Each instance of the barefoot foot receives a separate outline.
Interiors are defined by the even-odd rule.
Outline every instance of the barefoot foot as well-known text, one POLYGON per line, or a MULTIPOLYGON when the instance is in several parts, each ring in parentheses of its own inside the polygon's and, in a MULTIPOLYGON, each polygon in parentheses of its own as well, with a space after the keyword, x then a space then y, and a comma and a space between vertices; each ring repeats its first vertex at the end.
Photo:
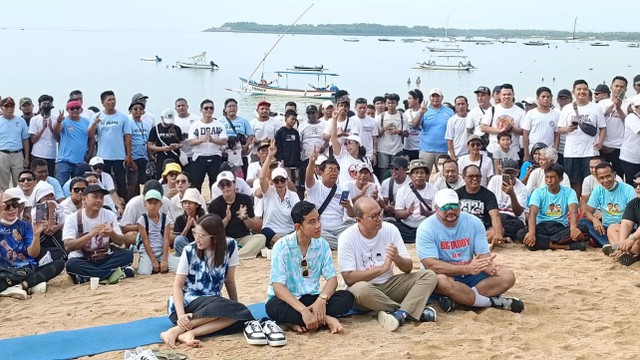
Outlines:
POLYGON ((307 329, 306 328, 296 324, 294 324, 289 326, 291 329, 292 330, 298 333, 306 333, 307 331, 307 329))
POLYGON ((179 341, 191 347, 199 347, 202 345, 201 344, 200 340, 195 339, 194 335, 189 331, 183 333, 178 336, 178 341, 179 341))
POLYGON ((170 347, 174 347, 178 336, 184 332, 180 327, 176 326, 166 331, 161 333, 160 336, 164 343, 170 347))
POLYGON ((343 331, 343 327, 341 323, 340 323, 338 319, 330 316, 326 316, 326 324, 332 334, 334 334, 339 333, 343 331))

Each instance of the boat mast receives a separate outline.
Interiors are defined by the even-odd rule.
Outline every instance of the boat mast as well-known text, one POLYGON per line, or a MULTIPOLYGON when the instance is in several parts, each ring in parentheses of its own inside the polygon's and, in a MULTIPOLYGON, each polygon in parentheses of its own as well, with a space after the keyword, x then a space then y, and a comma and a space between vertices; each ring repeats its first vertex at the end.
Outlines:
POLYGON ((574 39, 576 39, 575 34, 577 21, 577 17, 575 17, 573 29, 572 39, 576 40, 574 39))
POLYGON ((264 57, 256 67, 251 74, 247 79, 250 80, 252 77, 260 67, 265 62, 267 57, 282 39, 289 31, 304 15, 310 9, 314 6, 313 2, 290 26, 286 29, 284 33, 280 35, 278 39, 272 47, 265 55, 264 57))

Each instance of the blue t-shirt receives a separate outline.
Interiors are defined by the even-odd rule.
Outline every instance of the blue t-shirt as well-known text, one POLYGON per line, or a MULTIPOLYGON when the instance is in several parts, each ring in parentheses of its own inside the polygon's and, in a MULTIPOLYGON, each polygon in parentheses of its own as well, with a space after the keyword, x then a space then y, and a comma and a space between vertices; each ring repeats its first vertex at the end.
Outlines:
POLYGON ((458 265, 462 265, 470 263, 475 255, 486 254, 490 252, 484 226, 481 220, 470 214, 461 212, 456 227, 448 227, 444 225, 436 215, 431 216, 424 220, 418 227, 416 235, 416 247, 418 256, 420 260, 427 258, 434 258, 449 263, 458 265))
POLYGON ((12 225, 8 226, 0 223, 0 265, 7 267, 20 268, 38 264, 36 260, 28 254, 27 248, 33 243, 33 228, 31 224, 22 220, 18 220, 12 225))
POLYGON ((448 120, 455 114, 452 110, 445 106, 441 106, 437 111, 430 106, 429 106, 427 111, 423 116, 421 125, 420 144, 420 151, 447 153, 448 149, 445 137, 446 127, 448 120))
POLYGON ((28 127, 25 120, 21 117, 16 116, 12 119, 8 120, 4 116, 0 116, 0 150, 11 151, 18 151, 23 149, 23 145, 22 141, 29 138, 28 127))
POLYGON ((62 200, 68 196, 69 195, 65 195, 59 182, 56 178, 49 176, 47 178, 47 183, 51 185, 52 186, 54 190, 54 194, 56 201, 58 201, 62 200))
POLYGON ((88 150, 88 129, 90 125, 90 121, 82 116, 78 121, 71 120, 68 116, 61 122, 60 141, 57 162, 65 161, 74 164, 85 163, 85 156, 88 150))
POLYGON ((223 117, 217 120, 223 125, 227 132, 227 137, 237 137, 236 133, 239 134, 243 134, 247 136, 251 136, 255 134, 254 133, 249 121, 246 119, 238 116, 235 120, 231 120, 236 132, 233 131, 233 129, 228 120, 228 118, 223 116, 223 117))
POLYGON ((148 160, 147 149, 147 143, 149 136, 151 130, 148 123, 142 122, 138 122, 130 119, 130 126, 132 133, 132 159, 136 160, 139 159, 143 159, 148 160))
POLYGON ((523 180, 526 175, 527 171, 530 166, 533 166, 533 163, 529 161, 525 161, 522 165, 519 177, 520 180, 523 180))
POLYGON ((538 224, 542 222, 551 221, 558 222, 568 227, 569 204, 578 204, 576 193, 572 188, 561 186, 558 194, 554 194, 549 191, 546 185, 535 190, 531 196, 529 204, 537 206, 539 210, 536 219, 536 223, 538 224))
POLYGON ((600 208, 602 213, 602 224, 607 227, 613 224, 621 224, 622 216, 628 203, 636 197, 635 190, 628 184, 621 182, 617 182, 616 188, 612 191, 607 190, 601 185, 596 186, 592 191, 588 201, 588 205, 595 209, 600 208))
POLYGON ((99 144, 97 154, 100 157, 105 160, 124 160, 126 157, 126 153, 124 135, 132 135, 129 118, 126 115, 120 112, 116 111, 116 113, 107 115, 101 112, 95 115, 92 119, 92 123, 96 116, 100 116, 100 122, 97 126, 97 132, 99 144))

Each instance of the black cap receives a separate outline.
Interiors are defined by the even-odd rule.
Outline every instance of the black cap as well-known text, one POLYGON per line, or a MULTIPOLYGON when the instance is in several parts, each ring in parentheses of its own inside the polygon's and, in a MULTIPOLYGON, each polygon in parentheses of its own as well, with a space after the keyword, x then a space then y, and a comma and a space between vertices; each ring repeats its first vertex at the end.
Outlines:
POLYGON ((306 113, 314 112, 318 112, 318 108, 314 105, 308 105, 306 109, 306 113))
POLYGON ((99 185, 90 185, 83 191, 83 195, 85 196, 91 193, 100 193, 104 195, 110 194, 109 193, 109 191, 103 188, 99 185))
POLYGON ((493 93, 500 92, 502 88, 502 85, 496 85, 493 89, 493 93))
POLYGON ((505 170, 509 169, 510 170, 516 170, 520 167, 518 167, 518 162, 513 159, 509 158, 505 158, 501 160, 502 169, 505 170))
POLYGON ((219 169, 219 172, 225 171, 229 171, 233 173, 236 170, 237 166, 227 161, 223 162, 222 162, 219 169))
POLYGON ((394 167, 398 167, 405 168, 405 169, 409 167, 409 162, 406 158, 399 156, 392 159, 391 166, 394 167))
POLYGON ((608 86, 604 84, 598 84, 594 90, 594 93, 604 93, 611 94, 610 90, 608 86))
POLYGON ((636 75, 633 80, 634 84, 636 84, 640 83, 640 74, 638 75, 636 75))
POLYGON ((485 86, 481 86, 477 88, 478 89, 474 91, 475 94, 479 93, 483 93, 489 95, 491 94, 491 92, 489 88, 485 86))
POLYGON ((565 97, 572 98, 572 95, 570 91, 566 89, 563 89, 559 91, 557 97, 565 97))

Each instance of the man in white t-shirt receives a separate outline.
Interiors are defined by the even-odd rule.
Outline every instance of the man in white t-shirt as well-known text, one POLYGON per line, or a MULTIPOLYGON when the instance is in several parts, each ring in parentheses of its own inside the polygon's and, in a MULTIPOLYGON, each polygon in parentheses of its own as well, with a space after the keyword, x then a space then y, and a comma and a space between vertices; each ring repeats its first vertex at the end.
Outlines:
POLYGON ((250 163, 246 175, 246 181, 249 186, 253 187, 255 180, 259 178, 260 170, 265 160, 268 153, 268 148, 270 145, 270 141, 264 140, 258 145, 257 156, 258 160, 250 163))
POLYGON ((394 223, 400 232, 405 243, 415 243, 416 230, 420 223, 429 216, 434 213, 433 202, 433 198, 437 190, 434 186, 427 182, 429 176, 430 170, 426 161, 418 159, 410 162, 408 172, 411 178, 411 183, 401 187, 396 195, 395 212, 396 221, 394 223))
POLYGON ((359 128, 359 133, 362 143, 361 145, 365 147, 366 151, 366 156, 373 165, 377 164, 377 145, 379 133, 379 129, 374 119, 366 115, 367 105, 367 100, 363 98, 357 98, 355 105, 356 115, 351 118, 353 121, 357 121, 359 128))
POLYGON ((307 200, 312 203, 317 205, 319 214, 322 216, 322 236, 326 239, 333 250, 337 249, 338 243, 338 236, 353 222, 349 221, 344 221, 345 214, 350 217, 354 217, 353 208, 348 198, 348 191, 340 184, 338 184, 338 176, 340 172, 340 166, 335 159, 327 159, 319 166, 322 172, 320 180, 316 180, 315 173, 315 162, 318 157, 317 149, 310 154, 305 176, 305 186, 307 193, 307 200))
POLYGON ((378 147, 378 160, 377 164, 379 171, 380 178, 389 167, 392 159, 397 153, 403 149, 403 138, 408 130, 408 124, 402 113, 398 112, 397 107, 400 99, 397 94, 386 94, 386 103, 387 111, 377 116, 375 120, 378 127, 379 134, 378 147))
POLYGON ((183 169, 190 174, 194 174, 191 168, 193 154, 193 150, 188 140, 189 129, 192 124, 199 121, 200 117, 197 115, 189 112, 189 106, 187 100, 183 98, 178 98, 174 103, 176 114, 174 118, 175 124, 177 126, 182 130, 183 138, 181 142, 182 146, 179 150, 187 155, 189 162, 187 165, 183 165, 183 169))
POLYGON ((257 148, 263 140, 268 140, 275 139, 275 133, 282 126, 282 122, 275 118, 270 116, 270 110, 271 104, 264 100, 263 100, 258 103, 256 108, 258 116, 252 120, 250 123, 254 133, 254 146, 251 153, 252 155, 252 160, 254 160, 257 148))
MULTIPOLYGON (((309 156, 315 146, 322 155, 328 146, 328 142, 323 139, 323 135, 326 124, 326 120, 318 118, 318 108, 314 105, 310 105, 306 107, 307 121, 300 124, 298 131, 300 135, 301 146, 302 150, 301 156, 302 164, 299 175, 300 185, 303 185, 304 181, 304 177, 309 160, 309 156)), ((258 151, 258 155, 260 158, 260 149, 262 149, 263 143, 258 151)))
POLYGON ((424 97, 423 93, 418 89, 413 89, 408 92, 407 103, 408 107, 404 113, 404 116, 407 121, 408 127, 404 143, 404 149, 409 155, 410 160, 419 158, 421 130, 413 126, 412 124, 418 121, 417 119, 422 117, 420 110, 424 97))
POLYGON ((391 163, 391 176, 383 181, 381 185, 380 193, 385 205, 383 209, 385 212, 385 216, 394 216, 395 212, 395 200, 397 192, 401 187, 410 183, 411 179, 407 174, 407 170, 409 166, 409 162, 405 157, 398 156, 393 159, 391 163))
POLYGON ((481 121, 484 116, 491 107, 491 91, 488 87, 484 86, 479 86, 475 92, 478 105, 474 108, 470 110, 467 116, 467 130, 470 135, 476 135, 481 136, 485 134, 481 129, 481 121))
POLYGON ((447 140, 448 152, 451 159, 457 161, 458 157, 468 154, 467 143, 466 145, 467 137, 467 129, 468 101, 466 97, 462 96, 457 96, 454 101, 455 107, 455 114, 448 121, 446 126, 445 139, 447 140))
POLYGON ((538 106, 527 112, 521 125, 523 132, 523 142, 524 154, 523 161, 530 161, 531 157, 530 151, 535 143, 543 143, 550 147, 557 143, 556 137, 560 136, 556 131, 558 123, 559 114, 555 111, 551 111, 551 106, 553 97, 550 89, 546 87, 539 87, 536 92, 538 106))
POLYGON ((436 321, 437 317, 435 309, 426 306, 428 299, 437 285, 438 278, 432 270, 420 270, 412 273, 413 263, 397 228, 382 220, 382 211, 377 202, 370 198, 363 198, 357 201, 354 208, 357 222, 342 233, 339 238, 338 255, 338 263, 342 276, 355 298, 354 304, 358 309, 378 311, 378 320, 385 330, 394 331, 404 323, 408 317, 416 321, 436 321), (395 265, 403 272, 394 276, 395 265))
POLYGON ((622 76, 615 76, 612 81, 610 88, 612 93, 610 98, 603 99, 597 103, 603 110, 606 126, 606 135, 600 151, 603 160, 612 164, 616 174, 624 174, 620 160, 620 150, 624 139, 625 131, 625 126, 624 121, 627 115, 627 110, 631 101, 625 99, 625 94, 628 82, 626 78, 622 76))
POLYGON ((587 82, 581 79, 575 81, 573 85, 573 91, 575 98, 573 105, 565 106, 560 115, 558 127, 558 133, 567 135, 564 152, 564 166, 572 187, 579 198, 581 193, 582 180, 589 175, 589 160, 593 155, 598 155, 607 133, 607 127, 602 109, 599 105, 589 102, 588 96, 589 90, 587 82))
POLYGON ((529 193, 526 187, 518 178, 518 164, 515 160, 508 159, 503 162, 502 167, 502 175, 493 176, 489 181, 487 189, 495 195, 498 206, 498 210, 503 230, 503 234, 507 242, 516 238, 517 232, 525 228, 525 224, 524 209, 525 211, 529 193))
POLYGON ((520 143, 519 138, 522 134, 521 124, 526 112, 513 104, 515 93, 511 84, 502 84, 500 91, 500 103, 494 106, 495 111, 487 111, 481 122, 481 130, 489 135, 490 143, 486 150, 490 153, 494 153, 492 152, 499 147, 498 142, 497 135, 507 131, 512 133, 512 141, 511 148, 518 152, 520 148, 520 143))
POLYGON ((39 113, 31 119, 29 126, 29 131, 30 139, 33 144, 31 155, 35 158, 39 158, 45 160, 50 174, 56 174, 55 169, 55 164, 57 156, 57 141, 54 135, 53 126, 56 119, 64 118, 64 112, 52 113, 53 105, 53 97, 45 94, 40 96, 38 100, 39 106, 39 113))
POLYGON ((442 170, 433 182, 433 186, 434 185, 438 191, 445 188, 456 190, 461 187, 465 185, 464 178, 460 174, 461 172, 458 166, 457 162, 451 159, 445 159, 442 165, 442 170))

